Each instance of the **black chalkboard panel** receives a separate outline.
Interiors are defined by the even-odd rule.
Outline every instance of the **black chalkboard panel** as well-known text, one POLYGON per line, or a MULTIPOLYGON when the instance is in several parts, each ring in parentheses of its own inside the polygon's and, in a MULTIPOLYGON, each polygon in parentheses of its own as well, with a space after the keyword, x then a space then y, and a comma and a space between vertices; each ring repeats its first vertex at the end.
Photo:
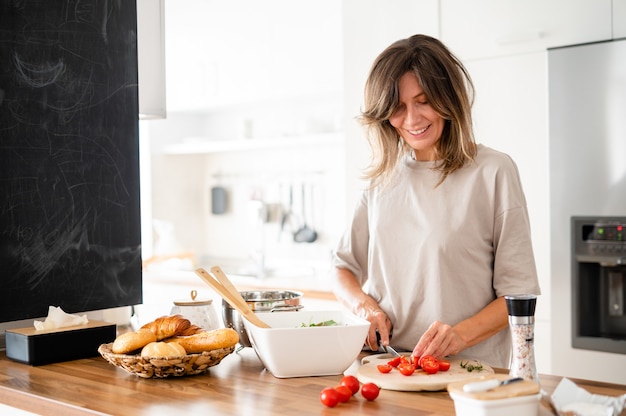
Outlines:
POLYGON ((51 304, 71 313, 142 303, 140 222, 136 17, 135 1, 67 0, 0 0, 0 323, 45 316, 51 304))

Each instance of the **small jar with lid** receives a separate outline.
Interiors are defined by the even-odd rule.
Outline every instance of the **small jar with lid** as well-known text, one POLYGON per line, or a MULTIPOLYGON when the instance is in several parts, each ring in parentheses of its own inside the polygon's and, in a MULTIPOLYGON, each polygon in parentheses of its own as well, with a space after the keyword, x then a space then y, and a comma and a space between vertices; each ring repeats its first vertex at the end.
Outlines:
POLYGON ((181 315, 188 319, 193 324, 207 331, 217 329, 221 326, 220 325, 217 314, 215 310, 211 299, 197 299, 197 291, 193 289, 190 293, 190 299, 175 300, 171 311, 171 315, 181 315))

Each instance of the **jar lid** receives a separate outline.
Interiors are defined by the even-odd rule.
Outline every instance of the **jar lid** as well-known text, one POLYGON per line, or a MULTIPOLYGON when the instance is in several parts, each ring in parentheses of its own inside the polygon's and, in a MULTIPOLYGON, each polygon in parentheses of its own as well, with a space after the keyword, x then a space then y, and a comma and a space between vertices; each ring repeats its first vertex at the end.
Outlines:
POLYGON ((191 299, 177 300, 173 301, 176 306, 202 306, 211 305, 212 303, 212 299, 202 299, 196 300, 197 295, 197 291, 193 289, 190 293, 191 299))

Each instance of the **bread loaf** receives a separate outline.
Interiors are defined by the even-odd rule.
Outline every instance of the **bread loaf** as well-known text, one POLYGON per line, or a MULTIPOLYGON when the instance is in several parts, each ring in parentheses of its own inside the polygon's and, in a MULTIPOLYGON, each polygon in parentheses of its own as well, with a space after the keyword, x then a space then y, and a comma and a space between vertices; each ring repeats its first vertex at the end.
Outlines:
POLYGON ((149 323, 148 323, 141 327, 143 329, 149 329, 156 335, 157 341, 160 341, 181 334, 188 329, 191 325, 189 320, 180 315, 174 315, 172 316, 162 316, 149 323))
POLYGON ((157 342, 152 342, 143 347, 140 355, 144 358, 161 358, 170 359, 184 357, 186 353, 185 349, 180 345, 175 343, 157 342))
POLYGON ((239 337, 236 331, 231 328, 223 328, 210 331, 201 332, 197 334, 189 336, 178 336, 166 340, 166 342, 170 343, 172 342, 180 344, 188 354, 197 353, 230 347, 235 345, 239 341, 239 337))
POLYGON ((139 349, 152 342, 156 341, 156 336, 150 329, 140 329, 139 330, 122 334, 115 339, 112 346, 112 352, 116 354, 125 354, 139 349))

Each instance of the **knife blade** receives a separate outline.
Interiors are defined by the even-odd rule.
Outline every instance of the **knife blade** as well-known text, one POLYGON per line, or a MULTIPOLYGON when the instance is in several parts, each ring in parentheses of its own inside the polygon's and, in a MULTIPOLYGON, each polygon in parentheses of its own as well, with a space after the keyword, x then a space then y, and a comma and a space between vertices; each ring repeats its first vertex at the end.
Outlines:
POLYGON ((501 386, 524 380, 523 378, 518 377, 501 381, 497 379, 492 379, 484 381, 468 383, 463 386, 463 391, 469 393, 473 393, 487 391, 495 388, 501 386))
POLYGON ((392 347, 388 345, 389 346, 384 347, 386 351, 394 357, 400 357, 401 355, 392 347))

